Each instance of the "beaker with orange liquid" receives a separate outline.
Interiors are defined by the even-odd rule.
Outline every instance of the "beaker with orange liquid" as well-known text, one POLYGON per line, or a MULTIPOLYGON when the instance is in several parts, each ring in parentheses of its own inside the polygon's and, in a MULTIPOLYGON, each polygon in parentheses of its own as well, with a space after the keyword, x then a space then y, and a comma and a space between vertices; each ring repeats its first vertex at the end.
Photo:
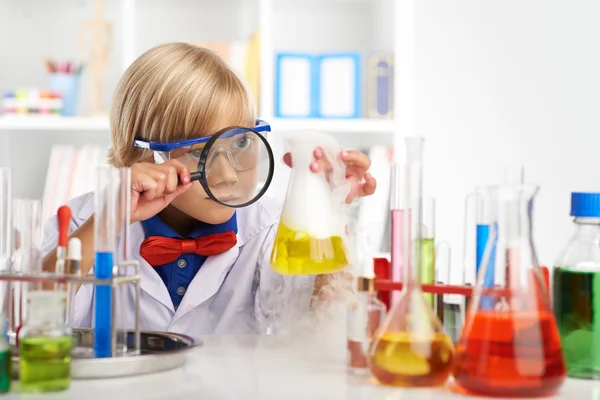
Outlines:
POLYGON ((408 179, 404 188, 404 193, 410 206, 403 221, 403 231, 404 249, 409 250, 403 252, 405 281, 400 296, 394 303, 385 320, 376 333, 370 348, 368 362, 371 373, 381 384, 402 387, 426 387, 443 385, 451 373, 454 351, 453 343, 443 329, 441 324, 421 290, 422 244, 424 238, 422 223, 422 154, 423 137, 406 138, 408 162, 408 179))
POLYGON ((454 375, 456 384, 466 391, 480 395, 508 397, 525 397, 550 395, 556 392, 564 382, 566 375, 559 334, 533 244, 531 215, 533 200, 538 190, 537 186, 522 184, 507 184, 498 187, 495 195, 497 215, 496 224, 490 225, 490 235, 478 274, 477 283, 460 340, 457 345, 454 375), (494 266, 494 288, 486 288, 486 270, 494 266), (484 297, 482 290, 487 289, 484 297))

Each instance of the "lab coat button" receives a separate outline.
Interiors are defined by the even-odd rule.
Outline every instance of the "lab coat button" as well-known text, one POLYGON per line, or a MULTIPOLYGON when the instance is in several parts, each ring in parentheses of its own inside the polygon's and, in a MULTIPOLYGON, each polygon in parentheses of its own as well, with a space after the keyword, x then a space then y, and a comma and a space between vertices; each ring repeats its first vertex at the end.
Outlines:
POLYGON ((177 262, 178 267, 182 269, 186 267, 187 266, 187 262, 183 259, 179 259, 177 262))
POLYGON ((185 293, 186 289, 183 287, 179 287, 177 290, 177 294, 181 296, 183 296, 185 293))

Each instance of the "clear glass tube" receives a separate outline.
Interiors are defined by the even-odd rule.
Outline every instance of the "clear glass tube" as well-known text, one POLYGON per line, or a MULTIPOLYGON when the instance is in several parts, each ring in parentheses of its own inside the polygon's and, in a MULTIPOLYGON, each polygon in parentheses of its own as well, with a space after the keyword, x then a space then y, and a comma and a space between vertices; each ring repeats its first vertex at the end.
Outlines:
MULTIPOLYGON (((11 268, 12 246, 12 182, 11 178, 12 174, 10 168, 0 168, 0 271, 9 271, 11 268)), ((11 285, 3 280, 0 284, 0 297, 2 314, 3 318, 9 315, 8 311, 10 290, 11 285)), ((7 328, 6 321, 1 321, 3 325, 7 328)))
MULTIPOLYGON (((39 274, 42 270, 41 243, 42 234, 41 215, 41 204, 40 200, 15 199, 13 203, 13 220, 14 224, 13 237, 12 271, 30 274, 39 274)), ((27 296, 32 291, 40 290, 42 287, 40 283, 14 282, 11 285, 11 293, 9 299, 8 327, 7 331, 12 345, 17 343, 17 333, 27 317, 27 296)))
MULTIPOLYGON (((112 279, 116 264, 126 255, 127 257, 129 222, 128 206, 123 203, 129 199, 128 194, 123 197, 123 192, 130 189, 130 171, 124 168, 103 167, 97 168, 97 189, 95 195, 95 260, 94 271, 96 279, 112 279), (117 251, 117 239, 122 235, 123 239, 120 245, 121 252, 117 251)), ((94 356, 98 358, 115 356, 123 351, 126 345, 126 341, 122 334, 117 334, 117 329, 120 321, 117 300, 122 288, 102 285, 96 285, 95 290, 95 319, 94 356)))
MULTIPOLYGON (((421 255, 422 259, 421 264, 421 284, 431 284, 435 283, 436 274, 435 253, 435 198, 431 197, 422 197, 422 219, 420 239, 421 247, 421 255)), ((433 308, 435 306, 433 294, 426 293, 425 298, 433 308)))
MULTIPOLYGON (((392 224, 391 235, 392 246, 391 247, 391 277, 392 281, 403 282, 403 256, 404 252, 403 225, 403 221, 406 206, 405 191, 401 189, 404 182, 407 178, 405 173, 407 169, 397 164, 393 164, 391 171, 391 188, 390 203, 392 224)), ((392 303, 397 300, 400 294, 397 290, 391 293, 392 303)))
MULTIPOLYGON (((116 262, 118 265, 130 260, 130 216, 131 194, 131 170, 128 168, 121 168, 118 170, 119 182, 117 196, 116 218, 118 237, 117 239, 118 245, 116 256, 116 262)), ((131 326, 127 326, 123 310, 128 293, 135 284, 129 283, 118 285, 114 291, 113 303, 116 326, 113 327, 113 340, 112 347, 117 350, 112 355, 121 355, 127 353, 127 330, 131 326)), ((117 276, 127 276, 136 272, 126 268, 116 268, 117 276)), ((136 319, 138 319, 139 310, 135 310, 136 315, 136 319)))

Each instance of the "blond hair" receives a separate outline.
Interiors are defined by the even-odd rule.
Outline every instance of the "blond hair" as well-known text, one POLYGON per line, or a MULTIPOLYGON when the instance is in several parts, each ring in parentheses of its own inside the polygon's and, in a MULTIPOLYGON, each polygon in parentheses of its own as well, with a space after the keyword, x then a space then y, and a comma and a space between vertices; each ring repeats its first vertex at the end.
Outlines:
POLYGON ((137 59, 125 72, 114 93, 110 117, 110 124, 112 144, 109 154, 109 163, 117 167, 128 166, 141 161, 152 162, 152 155, 150 151, 133 146, 135 138, 149 141, 170 142, 203 136, 214 133, 220 127, 216 125, 224 119, 233 125, 253 127, 256 116, 254 101, 246 85, 225 59, 210 50, 185 43, 171 43, 152 48, 137 59))

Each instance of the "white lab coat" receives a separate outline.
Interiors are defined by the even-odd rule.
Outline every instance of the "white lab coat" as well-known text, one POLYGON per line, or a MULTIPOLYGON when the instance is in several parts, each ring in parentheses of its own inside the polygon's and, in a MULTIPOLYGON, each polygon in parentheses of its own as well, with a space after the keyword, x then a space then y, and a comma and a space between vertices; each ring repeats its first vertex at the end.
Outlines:
MULTIPOLYGON (((156 271, 139 254, 140 245, 145 238, 143 227, 139 221, 130 225, 130 255, 141 264, 141 287, 140 309, 141 329, 180 333, 192 336, 216 333, 263 333, 278 323, 284 315, 297 317, 308 311, 313 290, 314 276, 283 276, 276 273, 270 268, 269 259, 281 208, 271 199, 263 198, 248 207, 237 210, 237 245, 223 254, 208 257, 190 284, 179 307, 175 310, 166 287, 156 271)), ((84 284, 76 294, 73 326, 82 328, 93 327, 93 312, 94 286, 84 284)), ((73 212, 69 232, 74 231, 94 213, 94 193, 89 193, 71 200, 68 204, 73 212)), ((135 292, 132 284, 119 290, 118 323, 128 329, 134 329, 134 318, 135 292)), ((44 256, 56 246, 58 238, 56 217, 52 217, 44 227, 43 251, 44 256)), ((123 244, 120 240, 117 247, 123 249, 123 244)))

